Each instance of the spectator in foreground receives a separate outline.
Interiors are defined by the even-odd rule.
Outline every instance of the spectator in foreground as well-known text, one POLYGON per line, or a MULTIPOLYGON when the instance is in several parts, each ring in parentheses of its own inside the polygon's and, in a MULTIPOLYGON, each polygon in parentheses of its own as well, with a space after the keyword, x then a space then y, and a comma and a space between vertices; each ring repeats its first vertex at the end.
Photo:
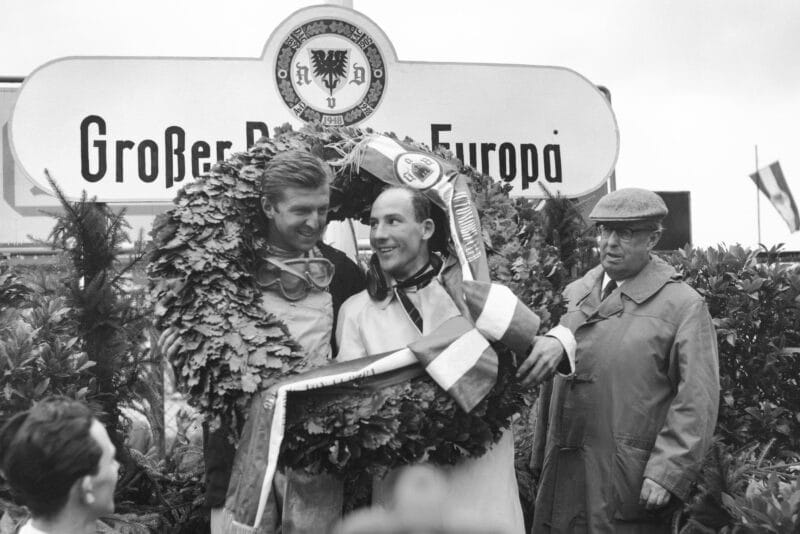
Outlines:
POLYGON ((93 533, 97 531, 96 519, 114 512, 114 491, 116 486, 119 465, 115 458, 116 451, 105 428, 84 403, 63 397, 52 397, 41 401, 28 410, 11 417, 0 430, 0 469, 4 478, 31 512, 31 518, 19 529, 19 534, 68 534, 93 533))
POLYGON ((339 526, 334 530, 334 534, 507 534, 512 531, 504 526, 499 526, 490 518, 472 508, 466 503, 462 506, 447 500, 448 486, 444 475, 441 470, 429 465, 415 465, 400 470, 391 501, 384 506, 378 506, 357 510, 345 518, 339 526))

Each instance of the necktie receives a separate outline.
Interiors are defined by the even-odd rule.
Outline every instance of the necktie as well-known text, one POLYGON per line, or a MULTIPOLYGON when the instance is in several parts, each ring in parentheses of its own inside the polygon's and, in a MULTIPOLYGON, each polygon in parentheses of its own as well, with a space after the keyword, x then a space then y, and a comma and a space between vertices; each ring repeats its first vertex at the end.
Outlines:
POLYGON ((423 321, 420 312, 406 294, 404 289, 395 287, 395 294, 411 320, 421 334, 423 331, 423 321))
POLYGON ((393 287, 394 293, 406 312, 408 316, 420 333, 423 333, 423 321, 419 311, 410 299, 406 293, 406 289, 416 288, 418 290, 423 288, 429 284, 437 274, 429 262, 423 268, 410 278, 397 284, 393 287))
POLYGON ((601 301, 606 299, 618 286, 617 282, 613 280, 612 280, 604 287, 602 292, 601 301))

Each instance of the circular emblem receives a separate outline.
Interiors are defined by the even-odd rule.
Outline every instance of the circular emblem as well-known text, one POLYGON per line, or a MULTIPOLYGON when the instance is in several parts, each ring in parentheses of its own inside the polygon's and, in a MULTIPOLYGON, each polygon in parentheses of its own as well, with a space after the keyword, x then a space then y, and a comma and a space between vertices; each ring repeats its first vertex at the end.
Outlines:
POLYGON ((293 30, 280 46, 276 60, 275 77, 281 98, 297 117, 306 122, 319 122, 327 126, 347 126, 361 122, 371 115, 379 104, 385 90, 386 72, 383 58, 377 46, 368 34, 352 23, 335 19, 318 19, 301 25, 293 30))
POLYGON ((438 183, 443 175, 443 170, 440 164, 426 153, 406 152, 396 157, 394 164, 395 173, 398 179, 410 187, 422 190, 427 189, 438 183))

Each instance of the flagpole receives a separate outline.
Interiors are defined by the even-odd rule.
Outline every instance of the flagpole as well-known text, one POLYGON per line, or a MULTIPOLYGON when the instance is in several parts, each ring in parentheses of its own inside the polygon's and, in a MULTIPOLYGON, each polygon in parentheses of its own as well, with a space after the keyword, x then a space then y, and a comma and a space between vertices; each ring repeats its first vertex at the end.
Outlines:
POLYGON ((757 189, 756 187, 757 203, 757 217, 758 245, 760 246, 762 242, 761 235, 760 207, 760 189, 761 185, 760 178, 758 158, 758 149, 756 143, 755 148, 755 159, 756 181, 757 189))

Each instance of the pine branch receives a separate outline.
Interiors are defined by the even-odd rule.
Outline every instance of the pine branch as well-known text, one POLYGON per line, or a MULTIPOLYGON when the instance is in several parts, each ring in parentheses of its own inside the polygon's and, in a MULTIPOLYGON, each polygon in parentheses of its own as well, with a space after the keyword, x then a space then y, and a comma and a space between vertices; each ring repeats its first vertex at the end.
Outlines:
MULTIPOLYGON (((46 179, 56 194, 58 199, 64 208, 75 220, 79 217, 71 203, 65 196, 60 188, 47 169, 45 169, 44 172, 46 179)), ((81 202, 85 201, 86 193, 84 190, 81 202)))

